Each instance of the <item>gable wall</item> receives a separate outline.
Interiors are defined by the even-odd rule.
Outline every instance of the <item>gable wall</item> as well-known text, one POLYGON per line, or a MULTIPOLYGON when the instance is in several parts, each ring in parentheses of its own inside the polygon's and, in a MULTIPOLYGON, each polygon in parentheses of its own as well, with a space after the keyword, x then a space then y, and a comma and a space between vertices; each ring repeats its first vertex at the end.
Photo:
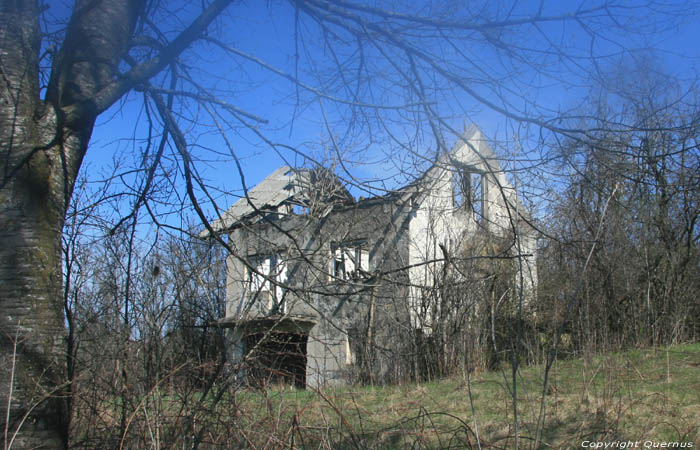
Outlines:
POLYGON ((443 267, 440 261, 444 256, 440 247, 441 243, 452 257, 461 253, 463 238, 481 229, 500 236, 510 236, 520 247, 520 253, 533 256, 523 258, 523 284, 528 298, 534 294, 536 283, 536 268, 535 263, 536 241, 533 231, 516 217, 523 213, 515 192, 478 129, 467 142, 459 141, 451 151, 449 157, 426 173, 419 185, 420 195, 416 195, 417 205, 409 227, 409 247, 410 277, 412 285, 409 304, 411 309, 412 322, 416 328, 429 330, 431 319, 431 305, 424 300, 423 290, 431 288, 439 277, 443 267), (470 208, 456 208, 453 193, 453 177, 466 168, 484 173, 483 200, 484 218, 479 217, 470 208))

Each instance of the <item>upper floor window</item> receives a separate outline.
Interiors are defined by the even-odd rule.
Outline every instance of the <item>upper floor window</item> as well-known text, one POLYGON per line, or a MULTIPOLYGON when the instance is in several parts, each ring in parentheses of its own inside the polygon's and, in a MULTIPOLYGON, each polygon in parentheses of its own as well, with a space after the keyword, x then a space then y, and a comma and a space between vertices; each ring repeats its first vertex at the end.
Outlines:
POLYGON ((249 270, 249 276, 248 280, 250 291, 253 295, 262 296, 263 300, 268 302, 267 308, 271 309, 275 303, 280 304, 284 295, 284 288, 278 284, 287 283, 287 263, 281 254, 273 254, 269 255, 256 255, 249 257, 249 261, 256 271, 249 270))
POLYGON ((484 217, 485 209, 485 188, 486 178, 484 173, 474 171, 463 170, 454 172, 452 178, 453 204, 456 209, 461 209, 472 210, 475 214, 478 221, 484 217))
POLYGON ((363 242, 346 242, 344 243, 332 243, 331 248, 332 259, 331 262, 331 274, 334 278, 346 280, 361 278, 362 274, 368 272, 369 268, 369 253, 363 242))

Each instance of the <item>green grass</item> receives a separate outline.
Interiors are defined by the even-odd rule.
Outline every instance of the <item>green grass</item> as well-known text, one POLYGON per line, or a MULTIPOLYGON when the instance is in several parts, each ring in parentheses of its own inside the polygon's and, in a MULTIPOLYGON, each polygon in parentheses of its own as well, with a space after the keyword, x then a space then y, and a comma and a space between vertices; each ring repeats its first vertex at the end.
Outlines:
MULTIPOLYGON (((482 447, 509 448, 514 446, 512 383, 510 367, 499 371, 474 374, 471 378, 471 394, 475 409, 470 406, 469 389, 464 379, 454 378, 426 383, 387 387, 350 387, 327 389, 318 392, 281 388, 260 392, 238 393, 238 403, 244 421, 251 425, 242 429, 249 433, 251 442, 257 442, 273 433, 281 434, 278 441, 302 448, 456 448, 477 447, 476 431, 482 447)), ((634 350, 597 357, 556 362, 550 374, 550 385, 545 396, 546 414, 539 448, 580 448, 583 441, 608 442, 639 441, 639 448, 645 448, 646 441, 656 444, 672 442, 700 445, 700 343, 645 350, 634 350)), ((532 449, 536 437, 543 383, 543 366, 530 366, 521 368, 517 378, 520 446, 532 449)))

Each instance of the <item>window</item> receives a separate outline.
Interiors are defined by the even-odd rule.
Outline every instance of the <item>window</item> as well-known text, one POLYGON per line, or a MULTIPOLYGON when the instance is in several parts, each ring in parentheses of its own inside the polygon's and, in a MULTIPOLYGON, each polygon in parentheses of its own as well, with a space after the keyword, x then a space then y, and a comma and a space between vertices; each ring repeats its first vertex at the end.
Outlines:
POLYGON ((363 243, 356 242, 352 243, 339 243, 331 245, 331 252, 332 256, 331 267, 331 274, 334 278, 346 280, 355 279, 360 277, 369 270, 369 254, 366 248, 363 247, 363 243))
MULTIPOLYGON (((284 289, 276 283, 281 283, 283 284, 287 282, 287 264, 280 254, 275 254, 271 255, 257 255, 249 257, 249 261, 256 271, 249 270, 249 282, 250 292, 254 295, 262 296, 268 298, 268 309, 274 306, 273 302, 279 304, 283 298, 284 294, 284 289)), ((283 313, 286 311, 279 311, 283 313)))
POLYGON ((485 215, 484 203, 485 174, 473 171, 460 171, 453 173, 452 179, 453 203, 456 209, 467 209, 472 210, 475 214, 478 221, 485 215))
POLYGON ((465 197, 468 198, 469 196, 469 185, 464 185, 464 174, 460 172, 454 172, 452 175, 452 182, 453 204, 456 209, 464 208, 465 197))
POLYGON ((478 220, 484 217, 484 193, 483 189, 485 176, 481 173, 475 173, 470 173, 471 193, 472 194, 470 199, 471 203, 471 207, 476 214, 477 220, 478 220))

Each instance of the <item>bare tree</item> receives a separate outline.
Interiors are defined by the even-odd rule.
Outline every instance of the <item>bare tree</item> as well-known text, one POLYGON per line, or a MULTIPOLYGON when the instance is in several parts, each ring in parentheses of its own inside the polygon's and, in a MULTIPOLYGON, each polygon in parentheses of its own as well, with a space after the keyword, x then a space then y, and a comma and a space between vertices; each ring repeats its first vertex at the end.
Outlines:
MULTIPOLYGON (((676 89, 668 76, 643 74, 640 80, 629 76, 635 72, 627 67, 627 84, 603 90, 602 103, 597 106, 599 119, 589 127, 601 130, 590 142, 565 141, 559 149, 574 173, 558 201, 553 203, 556 213, 549 230, 557 240, 547 242, 544 277, 548 308, 556 304, 555 293, 562 290, 562 281, 569 283, 578 278, 572 275, 581 271, 592 243, 596 244, 567 330, 573 339, 574 349, 596 352, 632 345, 659 345, 696 337, 697 313, 693 299, 697 294, 696 272, 699 249, 697 178, 698 159, 697 142, 698 128, 694 92, 688 93, 684 102, 669 105, 663 97, 676 89), (613 123, 632 123, 634 130, 616 130, 613 123)), ((565 290, 574 291, 570 284, 565 290)))
MULTIPOLYGON (((64 378, 62 365, 54 361, 62 353, 64 332, 61 296, 61 235, 65 214, 96 118, 129 91, 157 74, 196 39, 230 2, 223 1, 211 3, 167 45, 134 61, 128 55, 133 51, 135 34, 142 29, 148 8, 143 2, 78 1, 58 47, 48 47, 51 43, 43 40, 41 23, 44 6, 34 1, 3 1, 0 9, 2 53, 2 106, 0 116, 3 155, 1 235, 2 356, 4 361, 11 353, 11 336, 19 340, 17 374, 8 426, 14 430, 23 416, 31 410, 32 419, 23 422, 23 431, 15 443, 26 447, 45 446, 56 448, 66 446, 68 438, 60 401, 64 378), (125 58, 133 64, 125 71, 121 65, 125 58), (45 67, 48 49, 50 70, 45 67)), ((2 363, 2 397, 9 395, 9 365, 2 363)))

